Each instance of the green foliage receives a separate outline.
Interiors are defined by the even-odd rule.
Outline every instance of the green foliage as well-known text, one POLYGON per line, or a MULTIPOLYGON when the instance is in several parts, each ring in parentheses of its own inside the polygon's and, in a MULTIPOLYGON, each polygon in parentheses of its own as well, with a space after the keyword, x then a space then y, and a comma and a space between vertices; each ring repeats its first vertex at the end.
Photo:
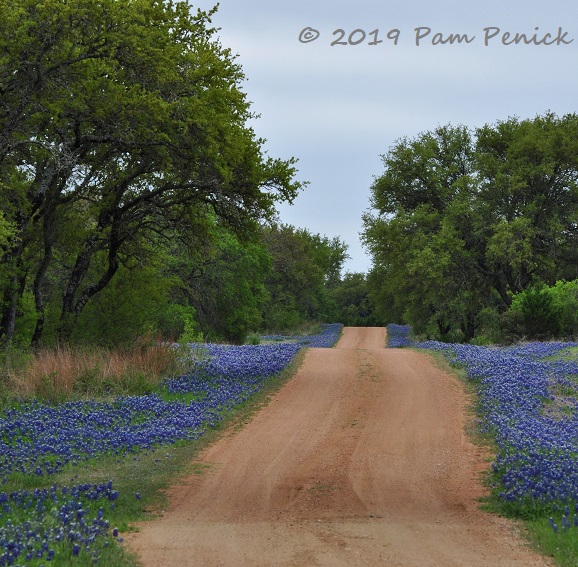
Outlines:
POLYGON ((182 344, 199 343, 203 342, 203 336, 201 332, 197 330, 197 326, 192 318, 189 317, 184 320, 184 328, 183 332, 178 339, 178 342, 182 344))
POLYGON ((380 321, 374 313, 374 307, 369 295, 366 275, 362 273, 346 273, 340 281, 330 289, 330 295, 335 305, 335 319, 347 326, 380 326, 384 324, 384 321, 380 321))
MULTIPOLYGON (((303 184, 295 181, 295 160, 279 161, 263 155, 262 141, 246 123, 254 117, 241 87, 244 76, 232 53, 221 46, 210 23, 213 12, 192 11, 188 3, 151 0, 124 3, 92 0, 11 0, 0 4, 0 92, 4 111, 0 115, 0 299, 0 336, 9 341, 15 337, 19 300, 26 293, 32 294, 36 319, 31 341, 40 346, 45 328, 62 340, 71 338, 86 307, 113 282, 123 269, 137 271, 162 249, 161 241, 187 243, 189 249, 204 250, 211 241, 215 219, 244 238, 257 234, 258 223, 275 215, 275 202, 292 200, 303 184)), ((136 319, 142 297, 133 303, 134 331, 149 321, 136 319)), ((121 288, 128 276, 121 274, 118 284, 121 288)), ((110 295, 103 304, 110 307, 110 295)))
POLYGON ((514 296, 512 301, 511 310, 520 312, 523 317, 525 331, 528 338, 546 338, 558 336, 560 331, 560 310, 554 299, 552 289, 543 285, 535 285, 514 296))
POLYGON ((578 336, 578 279, 570 282, 558 281, 554 286, 546 286, 542 284, 535 285, 513 296, 512 304, 509 310, 502 315, 502 327, 505 339, 511 341, 524 337, 533 338, 572 338, 578 336))
POLYGON ((25 289, 17 303, 17 309, 18 317, 15 323, 15 331, 12 343, 24 348, 30 345, 30 341, 33 334, 37 319, 37 313, 32 292, 25 289))
POLYGON ((245 344, 254 345, 259 345, 261 342, 261 338, 259 334, 257 333, 252 333, 247 336, 247 337, 245 341, 245 344))
MULTIPOLYGON (((373 183, 371 203, 376 212, 364 215, 363 239, 373 258, 373 266, 368 278, 369 294, 380 320, 410 323, 417 333, 443 339, 470 341, 479 335, 496 337, 496 316, 508 310, 514 295, 530 288, 532 281, 552 285, 558 279, 575 280, 578 276, 578 235, 575 229, 578 216, 578 115, 570 114, 560 118, 549 112, 532 120, 510 119, 476 129, 446 126, 421 134, 412 140, 406 138, 398 141, 383 158, 385 172, 373 183), (493 313, 492 333, 488 336, 484 313, 493 313)), ((562 313, 539 294, 527 296, 526 319, 535 330, 518 328, 516 316, 506 315, 502 325, 510 335, 555 334, 562 313)))
POLYGON ((335 308, 329 289, 338 285, 343 264, 347 256, 347 246, 337 238, 331 239, 288 225, 271 225, 262 228, 262 240, 271 258, 272 269, 266 281, 268 296, 263 309, 263 327, 271 331, 279 331, 296 328, 308 320, 329 320, 334 318, 335 308))
MULTIPOLYGON (((131 344, 137 337, 159 330, 164 327, 165 331, 178 329, 184 325, 184 318, 194 315, 194 309, 177 308, 171 301, 171 292, 178 283, 170 274, 163 277, 162 266, 158 260, 153 264, 120 269, 111 283, 87 305, 80 317, 72 335, 73 341, 85 344, 94 343, 97 337, 102 344, 111 345, 131 344)), ((165 332, 165 336, 169 338, 170 334, 165 332)))
POLYGON ((550 524, 549 519, 545 517, 533 519, 524 522, 524 526, 527 530, 528 536, 533 545, 539 552, 547 557, 552 557, 556 563, 562 567, 571 567, 578 564, 578 534, 576 528, 572 525, 569 529, 564 529, 562 522, 562 513, 554 514, 552 519, 558 527, 558 531, 554 532, 550 524))
POLYGON ((526 338, 528 333, 525 321, 524 314, 520 311, 509 309, 509 310, 500 315, 501 335, 503 342, 510 344, 518 342, 526 338))
POLYGON ((480 323, 479 327, 476 331, 475 337, 470 341, 474 344, 481 346, 496 344, 502 341, 501 316, 497 309, 490 307, 482 309, 478 315, 478 319, 480 323))
POLYGON ((578 280, 568 281, 558 281, 554 286, 550 288, 554 303, 557 313, 561 336, 574 338, 578 337, 578 280))
POLYGON ((33 357, 32 353, 27 349, 21 347, 13 343, 4 344, 0 351, 0 411, 17 397, 12 386, 12 380, 14 373, 22 372, 30 363, 33 357))
POLYGON ((191 263, 184 260, 180 268, 180 277, 183 283, 183 292, 187 302, 195 308, 195 319, 204 335, 241 344, 249 330, 260 328, 262 307, 267 298, 265 282, 271 267, 269 255, 259 242, 245 238, 241 239, 223 227, 216 225, 213 230, 214 243, 203 262, 191 263))
POLYGON ((0 249, 5 248, 8 244, 10 240, 14 235, 16 231, 16 228, 14 224, 6 220, 5 215, 1 210, 0 212, 0 249))

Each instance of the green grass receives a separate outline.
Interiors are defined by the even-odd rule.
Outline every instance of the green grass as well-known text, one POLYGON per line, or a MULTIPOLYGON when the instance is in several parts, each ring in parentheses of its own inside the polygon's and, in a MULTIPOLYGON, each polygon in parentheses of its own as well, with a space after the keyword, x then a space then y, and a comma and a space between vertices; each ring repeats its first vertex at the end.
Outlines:
POLYGON ((261 336, 257 333, 251 333, 246 337, 245 344, 254 345, 259 345, 261 342, 261 336))
MULTIPOLYGON (((214 429, 209 429, 199 440, 182 442, 130 455, 123 458, 104 456, 95 459, 81 467, 69 465, 57 474, 45 478, 32 475, 12 474, 0 490, 7 493, 24 489, 47 488, 54 486, 69 486, 87 483, 98 484, 112 481, 114 489, 120 494, 113 504, 107 502, 103 510, 105 518, 110 521, 110 527, 120 529, 120 536, 134 530, 131 524, 156 517, 168 504, 165 489, 191 474, 205 474, 209 466, 194 462, 200 451, 215 440, 226 430, 242 428, 254 413, 266 405, 273 394, 279 390, 286 381, 292 377, 303 360, 304 351, 300 351, 292 362, 280 375, 268 379, 264 388, 249 400, 228 411, 214 429)), ((103 537, 97 546, 98 564, 104 567, 133 567, 139 564, 137 559, 111 536, 108 540, 103 537)), ((57 555, 47 565, 85 567, 94 565, 92 555, 81 552, 77 558, 72 556, 69 545, 54 546, 57 555)), ((27 563, 32 566, 47 564, 45 559, 27 563)), ((104 505, 98 501, 92 515, 96 514, 98 507, 104 505)), ((51 516, 47 514, 44 521, 51 522, 51 516)))
POLYGON ((527 530, 528 538, 532 545, 536 550, 544 555, 551 557, 560 565, 566 567, 575 567, 578 563, 578 536, 576 533, 576 528, 572 525, 567 531, 562 527, 561 518, 561 514, 553 517, 553 518, 558 527, 558 531, 554 532, 547 518, 539 518, 525 521, 524 524, 527 530))
POLYGON ((538 505, 530 503, 521 506, 520 503, 513 504, 500 500, 497 495, 498 490, 497 486, 488 498, 484 500, 483 509, 515 521, 521 528, 520 532, 534 550, 544 556, 552 558, 556 564, 562 567, 576 567, 578 563, 578 530, 573 524, 573 506, 569 506, 570 510, 569 521, 570 525, 567 529, 562 524, 563 506, 559 506, 557 512, 552 512, 552 505, 538 505), (557 528, 555 532, 550 523, 551 516, 557 528))
POLYGON ((571 347, 566 348, 549 357, 546 357, 545 360, 555 360, 559 359, 571 361, 574 361, 578 360, 578 347, 571 347))

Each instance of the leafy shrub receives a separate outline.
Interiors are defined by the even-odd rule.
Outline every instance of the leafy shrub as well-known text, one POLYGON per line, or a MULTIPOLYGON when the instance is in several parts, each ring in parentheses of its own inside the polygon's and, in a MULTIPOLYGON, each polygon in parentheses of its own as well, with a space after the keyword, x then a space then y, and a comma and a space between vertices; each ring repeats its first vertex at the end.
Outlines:
POLYGON ((578 279, 570 282, 559 281, 554 286, 536 285, 514 296, 509 310, 500 317, 500 324, 504 341, 510 343, 526 338, 550 338, 573 337, 578 336, 578 279))
POLYGON ((257 333, 252 333, 247 336, 245 343, 251 345, 259 345, 261 342, 261 338, 259 334, 257 333))
POLYGON ((559 281, 551 289, 552 295, 558 311, 559 322, 561 335, 567 337, 571 337, 578 336, 578 279, 570 282, 565 282, 559 281))
POLYGON ((531 339, 540 338, 550 338, 560 336, 561 327, 560 322, 560 316, 561 310, 559 305, 555 300, 553 290, 549 287, 542 284, 538 284, 533 286, 514 296, 512 302, 510 309, 511 311, 521 313, 523 322, 520 329, 520 317, 515 315, 511 321, 506 317, 505 321, 507 325, 516 324, 516 332, 522 331, 523 335, 531 339))
POLYGON ((502 339, 501 323, 500 322, 501 317, 497 307, 486 307, 480 311, 477 317, 479 321, 479 326, 476 330, 474 339, 470 343, 482 346, 483 345, 487 345, 500 343, 502 339))
POLYGON ((203 337, 202 332, 197 330, 197 325, 191 317, 186 317, 184 320, 184 329, 178 340, 179 343, 184 344, 199 343, 203 342, 203 337))

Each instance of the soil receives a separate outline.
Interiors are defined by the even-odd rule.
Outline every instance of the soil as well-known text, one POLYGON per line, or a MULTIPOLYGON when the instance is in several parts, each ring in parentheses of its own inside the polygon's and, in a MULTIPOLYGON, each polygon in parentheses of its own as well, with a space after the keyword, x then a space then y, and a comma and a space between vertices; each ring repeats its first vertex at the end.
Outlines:
POLYGON ((543 566, 551 564, 524 545, 514 523, 479 510, 479 499, 486 493, 480 475, 491 466, 486 449, 472 443, 464 431, 468 422, 468 398, 459 379, 437 368, 428 356, 407 349, 385 349, 385 328, 346 328, 335 349, 309 349, 300 370, 243 428, 221 438, 199 456, 195 474, 170 489, 170 507, 153 521, 140 523, 140 531, 125 538, 129 548, 138 553, 144 566, 378 566, 543 566))

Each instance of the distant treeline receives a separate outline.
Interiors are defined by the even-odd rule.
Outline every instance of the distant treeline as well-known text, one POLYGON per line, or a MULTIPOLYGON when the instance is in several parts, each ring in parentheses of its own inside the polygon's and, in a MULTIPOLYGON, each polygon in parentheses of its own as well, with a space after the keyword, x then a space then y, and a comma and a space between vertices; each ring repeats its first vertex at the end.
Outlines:
MULTIPOLYGON (((373 324, 364 274, 341 274, 348 247, 336 237, 332 239, 287 225, 271 224, 260 226, 252 238, 243 240, 215 222, 201 250, 194 251, 180 239, 169 240, 159 238, 139 257, 121 264, 109 284, 92 297, 75 319, 66 340, 73 343, 114 346, 131 343, 142 335, 155 335, 172 341, 184 336, 189 340, 194 338, 215 341, 243 342, 249 333, 262 331, 279 332, 295 329, 306 323, 343 320, 350 324, 373 324)), ((60 327, 63 295, 67 284, 65 269, 56 263, 47 270, 43 290, 43 331, 41 345, 48 346, 61 342, 60 327)), ((35 303, 33 283, 27 279, 18 298, 12 342, 20 346, 31 345, 39 316, 35 303)), ((97 257, 94 272, 105 265, 107 257, 97 257)), ((60 257, 66 260, 65 242, 57 248, 60 257)))

